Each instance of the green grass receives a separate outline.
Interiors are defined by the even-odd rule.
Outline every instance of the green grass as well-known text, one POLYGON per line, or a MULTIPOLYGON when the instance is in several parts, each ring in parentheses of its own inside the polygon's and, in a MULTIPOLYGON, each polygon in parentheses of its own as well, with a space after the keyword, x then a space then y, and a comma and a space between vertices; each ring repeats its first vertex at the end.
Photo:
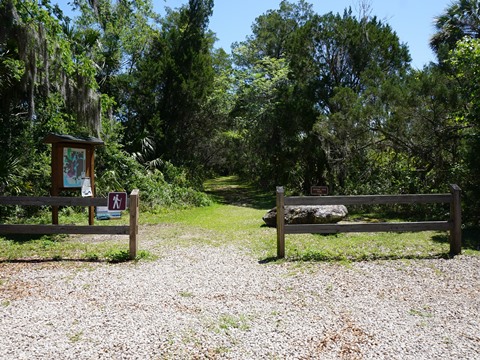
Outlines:
MULTIPOLYGON (((23 235, 20 239, 14 236, 9 238, 0 237, 0 262, 30 261, 34 262, 39 261, 70 261, 105 262, 116 263, 130 260, 128 250, 128 236, 123 242, 113 241, 105 241, 93 243, 77 242, 75 239, 71 240, 64 236, 42 236, 38 238, 33 237, 29 238, 23 235)), ((139 250, 136 260, 145 259, 152 259, 156 258, 148 250, 139 250)))
MULTIPOLYGON (((30 261, 34 262, 41 261, 75 261, 116 263, 130 261, 128 247, 128 236, 121 236, 120 240, 92 241, 79 241, 78 236, 56 235, 21 235, 12 234, 5 236, 0 236, 0 262, 30 261)), ((75 209, 71 207, 63 207, 59 213, 59 224, 88 225, 88 212, 86 208, 79 207, 75 209)), ((34 219, 17 219, 15 223, 47 224, 51 223, 51 211, 45 211, 34 219)), ((95 220, 95 225, 124 225, 129 223, 129 216, 127 210, 120 219, 110 220, 95 220)), ((145 259, 149 260, 157 258, 147 250, 139 250, 135 260, 145 259)))
POLYGON ((323 236, 319 235, 287 235, 286 240, 286 253, 289 260, 312 261, 359 261, 370 260, 442 258, 447 258, 449 251, 448 241, 443 241, 443 234, 434 232, 422 232, 418 233, 363 233, 359 234, 353 233, 323 236), (441 237, 442 241, 434 240, 441 237))
MULTIPOLYGON (((262 262, 276 261, 276 229, 263 227, 262 215, 273 205, 264 200, 269 196, 274 202, 274 195, 263 194, 231 177, 225 177, 209 182, 206 187, 211 195, 217 200, 217 204, 204 208, 197 208, 163 214, 158 217, 158 222, 185 226, 184 231, 194 228, 198 232, 204 231, 204 242, 213 245, 233 245, 253 253, 262 262), (234 199, 235 205, 227 204, 234 199)), ((305 234, 286 236, 286 261, 361 261, 368 260, 449 258, 448 232, 426 232, 400 233, 354 233, 331 235, 305 234)), ((480 244, 478 232, 471 229, 470 234, 465 230, 463 253, 470 255, 479 255, 480 244)), ((383 213, 381 219, 375 218, 375 214, 366 214, 368 221, 403 221, 398 218, 385 219, 383 213)), ((177 245, 189 246, 188 240, 186 244, 176 241, 177 245)), ((358 213, 355 218, 362 217, 358 213)))
MULTIPOLYGON (((153 259, 161 254, 167 249, 177 246, 232 246, 254 256, 263 263, 279 261, 276 258, 276 230, 264 226, 262 217, 268 209, 274 206, 275 197, 273 193, 263 193, 234 177, 224 177, 209 181, 204 186, 215 202, 212 206, 184 209, 159 213, 140 212, 140 222, 142 229, 139 245, 139 259, 153 259)), ((326 235, 310 234, 286 235, 286 257, 284 261, 295 262, 328 261, 361 261, 370 260, 447 258, 449 251, 448 232, 416 232, 414 233, 370 233, 326 235)), ((84 261, 100 261, 119 262, 128 260, 128 238, 89 243, 79 242, 72 238, 58 236, 37 238, 25 236, 21 238, 0 238, 0 261, 13 261, 21 259, 33 259, 56 260, 76 259, 84 261)), ((462 254, 473 255, 480 255, 480 238, 478 229, 464 230, 462 254)), ((87 213, 81 214, 65 211, 60 219, 60 223, 86 223, 87 213)), ((95 221, 98 225, 128 223, 128 213, 119 220, 112 220, 105 222, 95 221)), ((369 221, 376 221, 375 214, 368 214, 369 221)))
MULTIPOLYGON (((286 250, 287 260, 304 261, 354 261, 378 259, 411 258, 425 258, 444 257, 448 256, 449 246, 447 233, 437 232, 418 232, 414 233, 364 233, 329 235, 304 234, 298 235, 286 235, 286 250)), ((266 260, 275 258, 276 252, 276 230, 263 226, 262 216, 266 214, 264 210, 215 204, 213 207, 192 209, 160 216, 159 221, 165 223, 184 225, 197 230, 209 231, 205 235, 205 242, 211 245, 224 245, 231 244, 251 251, 260 259, 266 260)), ((463 251, 470 252, 470 248, 463 251)))
POLYGON ((248 318, 244 315, 235 316, 233 315, 228 314, 224 314, 219 316, 218 323, 218 330, 221 331, 227 331, 231 329, 237 329, 239 330, 246 331, 250 329, 250 327, 248 323, 248 318))
POLYGON ((268 193, 262 191, 249 184, 242 181, 237 176, 229 176, 225 177, 219 177, 205 182, 204 187, 206 192, 217 202, 223 204, 231 204, 249 207, 261 210, 271 208, 275 206, 275 191, 268 193))
POLYGON ((83 336, 83 331, 81 331, 79 332, 70 334, 69 336, 69 340, 73 343, 75 343, 81 340, 83 336))
POLYGON ((216 204, 203 208, 196 208, 159 215, 156 220, 160 223, 174 225, 167 229, 166 233, 159 234, 161 241, 161 247, 199 245, 222 246, 227 245, 234 246, 259 258, 265 258, 273 256, 276 252, 275 243, 276 234, 275 229, 264 227, 262 217, 266 211, 245 207, 229 205, 216 204))

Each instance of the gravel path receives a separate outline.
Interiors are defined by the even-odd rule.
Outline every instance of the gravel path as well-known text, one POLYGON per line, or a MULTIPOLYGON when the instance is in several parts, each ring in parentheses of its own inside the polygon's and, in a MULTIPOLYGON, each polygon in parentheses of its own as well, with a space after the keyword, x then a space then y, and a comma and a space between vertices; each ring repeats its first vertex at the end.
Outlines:
POLYGON ((158 260, 134 264, 72 263, 34 263, 0 264, 0 359, 307 359, 480 359, 480 257, 459 256, 452 260, 405 260, 364 262, 345 265, 325 263, 302 263, 262 264, 234 248, 199 246, 195 247, 171 249, 158 260))

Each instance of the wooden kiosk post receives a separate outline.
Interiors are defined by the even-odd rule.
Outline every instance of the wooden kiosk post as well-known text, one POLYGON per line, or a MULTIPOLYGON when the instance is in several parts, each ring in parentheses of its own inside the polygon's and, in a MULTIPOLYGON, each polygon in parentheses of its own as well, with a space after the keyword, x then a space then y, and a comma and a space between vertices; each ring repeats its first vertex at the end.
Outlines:
MULTIPOLYGON (((92 191, 92 197, 95 196, 94 163, 94 154, 95 146, 105 145, 103 141, 97 138, 91 137, 76 137, 68 135, 52 134, 45 136, 44 143, 52 143, 51 171, 52 181, 51 196, 59 196, 61 190, 75 190, 80 191, 85 177, 90 178, 90 184, 92 191)), ((52 224, 58 225, 58 206, 52 206, 52 224)), ((89 225, 93 225, 94 221, 94 206, 89 206, 89 225)))

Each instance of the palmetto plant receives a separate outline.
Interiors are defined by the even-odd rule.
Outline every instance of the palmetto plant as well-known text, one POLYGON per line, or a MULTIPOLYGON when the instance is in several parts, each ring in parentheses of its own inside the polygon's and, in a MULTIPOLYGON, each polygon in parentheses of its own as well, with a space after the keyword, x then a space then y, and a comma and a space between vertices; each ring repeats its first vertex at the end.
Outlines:
POLYGON ((0 194, 3 195, 19 194, 21 192, 20 185, 20 177, 18 174, 21 169, 20 159, 12 155, 0 154, 0 194))

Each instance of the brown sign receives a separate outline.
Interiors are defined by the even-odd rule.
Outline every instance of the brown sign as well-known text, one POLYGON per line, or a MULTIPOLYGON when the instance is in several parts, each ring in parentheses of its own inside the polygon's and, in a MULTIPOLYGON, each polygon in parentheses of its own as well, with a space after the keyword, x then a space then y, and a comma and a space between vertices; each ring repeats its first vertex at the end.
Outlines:
POLYGON ((111 211, 122 211, 126 210, 127 204, 127 193, 125 192, 110 192, 108 195, 108 210, 111 211))
POLYGON ((328 186, 311 186, 311 195, 316 196, 323 196, 328 195, 328 186))

